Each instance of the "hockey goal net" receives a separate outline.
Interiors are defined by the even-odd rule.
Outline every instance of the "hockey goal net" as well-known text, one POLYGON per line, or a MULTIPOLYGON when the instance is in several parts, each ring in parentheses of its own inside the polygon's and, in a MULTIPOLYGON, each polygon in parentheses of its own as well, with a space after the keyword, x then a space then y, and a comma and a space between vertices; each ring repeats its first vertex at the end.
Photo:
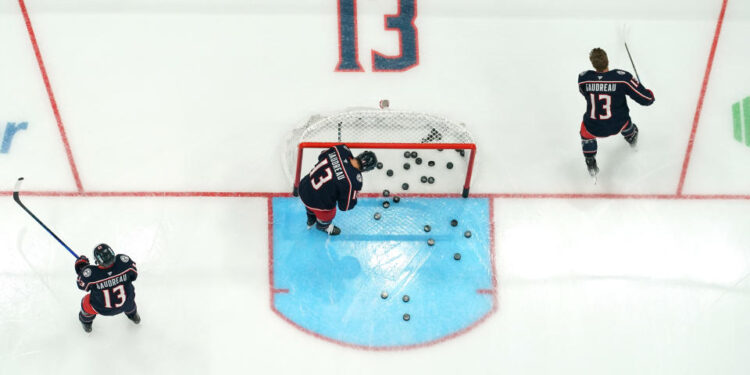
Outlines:
POLYGON ((387 190, 394 195, 418 195, 443 194, 468 196, 477 146, 464 124, 427 113, 392 110, 388 108, 387 101, 381 101, 381 109, 360 108, 324 115, 314 115, 302 126, 294 130, 287 141, 285 159, 287 173, 294 183, 293 194, 297 196, 297 187, 302 176, 317 163, 317 157, 321 151, 337 144, 346 144, 355 156, 365 149, 376 153, 379 162, 377 169, 363 174, 364 182, 363 192, 372 193, 387 190))

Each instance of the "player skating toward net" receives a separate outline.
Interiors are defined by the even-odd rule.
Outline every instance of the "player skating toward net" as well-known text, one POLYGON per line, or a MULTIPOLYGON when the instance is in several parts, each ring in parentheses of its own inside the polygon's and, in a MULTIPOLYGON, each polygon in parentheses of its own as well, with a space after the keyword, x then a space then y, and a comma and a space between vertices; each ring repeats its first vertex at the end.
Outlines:
POLYGON ((654 102, 654 95, 652 91, 647 89, 634 77, 628 72, 617 69, 609 71, 607 53, 602 48, 594 48, 590 53, 589 58, 595 70, 590 70, 580 73, 578 80, 579 91, 587 101, 587 106, 580 129, 583 153, 590 176, 594 177, 600 172, 595 159, 598 147, 596 138, 607 137, 618 133, 622 134, 625 140, 634 148, 637 143, 639 129, 630 119, 626 95, 641 105, 648 106, 654 102))
POLYGON ((318 162, 308 175, 301 179, 299 183, 299 196, 306 208, 308 229, 315 225, 317 229, 326 232, 330 235, 337 235, 341 233, 341 229, 331 224, 336 214, 336 205, 342 211, 352 210, 357 203, 357 194, 362 189, 363 183, 362 173, 374 169, 377 163, 376 155, 370 151, 365 151, 355 157, 345 144, 335 146, 323 151, 318 157, 318 162))
POLYGON ((78 275, 77 282, 78 288, 89 293, 81 300, 81 310, 78 316, 86 332, 92 332, 92 324, 97 314, 108 316, 124 313, 132 321, 136 324, 140 323, 140 319, 135 302, 135 294, 132 282, 136 280, 138 274, 136 265, 127 255, 121 254, 115 255, 114 251, 107 244, 100 244, 94 250, 94 255, 96 266, 90 265, 88 258, 82 255, 75 261, 75 270, 78 275))

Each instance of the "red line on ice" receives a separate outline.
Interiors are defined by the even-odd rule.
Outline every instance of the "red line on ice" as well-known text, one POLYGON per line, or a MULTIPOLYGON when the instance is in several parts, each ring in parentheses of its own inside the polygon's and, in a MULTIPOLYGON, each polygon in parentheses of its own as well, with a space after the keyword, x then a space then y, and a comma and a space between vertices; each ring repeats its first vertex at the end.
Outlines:
POLYGON ((703 105, 709 79, 722 26, 728 0, 723 0, 721 9, 716 26, 707 64, 705 71, 698 102, 694 117, 691 131, 683 163, 676 195, 682 195, 683 189, 693 147, 703 105))
POLYGON ((58 129, 60 133, 67 157, 75 181, 76 187, 78 192, 83 192, 83 187, 72 153, 70 146, 57 104, 41 54, 37 41, 28 13, 24 0, 18 0, 19 5, 25 21, 26 26, 35 55, 44 83, 48 96, 57 124, 58 129))
MULTIPOLYGON (((647 200, 750 200, 750 194, 612 194, 548 193, 471 193, 471 198, 518 199, 586 199, 647 200)), ((171 191, 88 191, 84 192, 66 191, 22 191, 21 195, 26 196, 95 198, 100 197, 162 197, 166 198, 195 197, 220 198, 259 198, 292 197, 291 193, 275 192, 229 192, 171 191)), ((458 198, 462 196, 458 194, 392 194, 405 198, 458 198)), ((376 198, 382 196, 377 193, 364 193, 359 196, 364 197, 376 198)), ((12 191, 0 191, 0 195, 12 196, 12 191)))

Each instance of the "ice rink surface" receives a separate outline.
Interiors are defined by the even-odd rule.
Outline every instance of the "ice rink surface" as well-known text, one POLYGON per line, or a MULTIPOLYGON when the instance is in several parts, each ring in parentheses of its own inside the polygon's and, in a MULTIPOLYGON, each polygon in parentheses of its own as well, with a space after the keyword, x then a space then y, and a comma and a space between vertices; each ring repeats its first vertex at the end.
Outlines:
POLYGON ((384 28, 384 16, 398 13, 400 1, 357 1, 358 59, 363 72, 336 72, 339 59, 337 1, 166 1, 8 0, 0 3, 0 134, 0 305, 0 374, 267 373, 294 374, 748 374, 750 345, 750 143, 735 133, 732 106, 750 96, 749 60, 750 2, 737 0, 596 2, 592 0, 518 2, 433 0, 417 2, 418 65, 400 72, 373 72, 371 50, 396 57, 399 53, 399 33, 384 28), (287 133, 313 114, 375 104, 387 97, 392 108, 427 112, 464 122, 477 141, 478 152, 471 193, 493 201, 495 311, 471 330, 428 345, 402 350, 370 350, 326 341, 289 323, 273 309, 269 212, 271 199, 292 191, 281 157, 287 133), (578 73, 590 68, 587 56, 593 46, 607 49, 612 67, 633 71, 622 43, 627 40, 643 84, 654 91, 656 102, 649 108, 631 103, 631 115, 641 130, 637 152, 616 136, 599 141, 600 178, 595 186, 585 171, 578 133, 585 102, 574 84, 578 73), (22 200, 76 251, 89 256, 96 243, 105 242, 136 260, 141 274, 135 284, 142 325, 135 326, 123 317, 97 317, 92 334, 85 334, 76 318, 82 293, 74 286, 73 257, 15 204, 10 194, 19 176, 25 176, 22 200), (8 123, 27 125, 8 137, 8 123))

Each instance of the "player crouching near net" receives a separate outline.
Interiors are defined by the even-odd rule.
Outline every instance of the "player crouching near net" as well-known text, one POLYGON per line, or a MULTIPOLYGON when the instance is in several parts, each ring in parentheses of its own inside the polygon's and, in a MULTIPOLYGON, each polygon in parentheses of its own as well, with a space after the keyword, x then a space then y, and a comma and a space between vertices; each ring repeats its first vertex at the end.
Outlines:
POLYGON ((607 137, 618 133, 622 134, 625 140, 633 147, 637 144, 638 136, 638 128, 629 117, 629 109, 627 104, 626 95, 641 105, 648 106, 654 102, 654 95, 652 91, 647 89, 634 77, 628 72, 617 69, 610 71, 608 67, 608 58, 606 52, 600 48, 594 48, 590 53, 589 58, 595 71, 590 70, 580 73, 578 80, 579 91, 587 101, 587 108, 583 118, 580 130, 583 152, 588 170, 592 177, 596 177, 599 171, 595 158, 598 149, 597 138, 607 137))
POLYGON ((140 319, 134 299, 135 294, 132 282, 136 280, 138 274, 136 265, 127 255, 121 254, 115 255, 114 251, 106 244, 100 244, 93 250, 96 266, 90 265, 87 256, 80 256, 75 263, 75 270, 78 275, 77 284, 79 289, 89 292, 81 301, 81 310, 78 316, 86 332, 92 332, 92 324, 97 314, 108 316, 124 313, 132 321, 136 324, 140 323, 140 319))
POLYGON ((299 196, 306 208, 308 229, 315 225, 317 229, 326 232, 330 235, 340 235, 341 229, 331 224, 336 213, 337 203, 340 210, 345 211, 353 209, 357 202, 357 194, 362 189, 363 183, 361 172, 366 172, 374 169, 377 163, 376 155, 370 151, 365 151, 355 157, 346 145, 340 144, 325 150, 319 155, 317 165, 299 182, 299 196))

